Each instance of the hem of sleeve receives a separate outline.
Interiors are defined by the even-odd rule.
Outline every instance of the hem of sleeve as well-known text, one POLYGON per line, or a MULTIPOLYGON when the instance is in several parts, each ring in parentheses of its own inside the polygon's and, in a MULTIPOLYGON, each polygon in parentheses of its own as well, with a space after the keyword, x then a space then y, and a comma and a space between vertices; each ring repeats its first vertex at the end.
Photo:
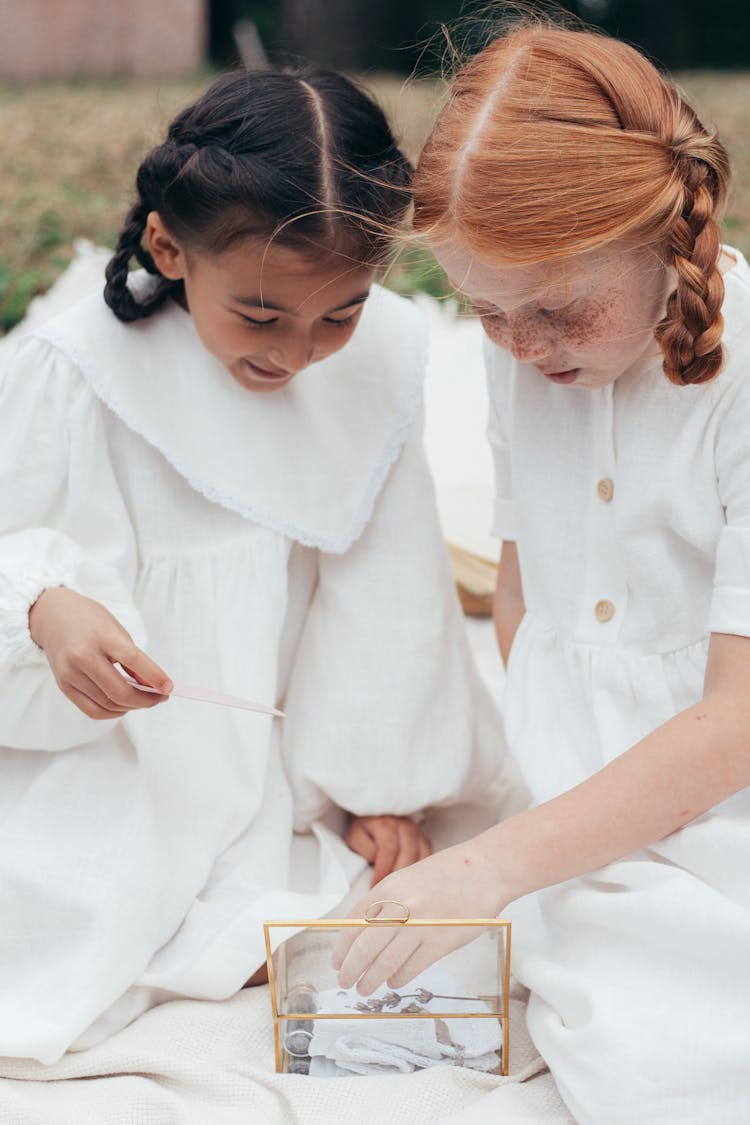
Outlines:
POLYGON ((494 514, 491 530, 493 535, 502 540, 516 541, 517 536, 515 512, 512 500, 498 500, 495 505, 494 514))
POLYGON ((708 624, 709 632, 745 636, 750 636, 750 590, 739 588, 719 587, 714 590, 709 616, 708 624))
POLYGON ((10 592, 0 596, 0 664, 9 660, 18 665, 41 663, 46 659, 43 651, 32 638, 29 628, 29 611, 44 590, 49 588, 70 585, 62 576, 46 573, 25 575, 15 584, 10 592))

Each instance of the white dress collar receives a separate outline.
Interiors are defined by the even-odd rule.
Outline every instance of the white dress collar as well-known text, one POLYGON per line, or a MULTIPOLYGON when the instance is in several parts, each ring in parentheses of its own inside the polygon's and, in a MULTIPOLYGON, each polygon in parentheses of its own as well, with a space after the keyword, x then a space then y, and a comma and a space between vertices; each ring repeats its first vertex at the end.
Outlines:
POLYGON ((145 320, 126 325, 118 321, 96 293, 33 333, 60 349, 75 364, 96 395, 130 429, 156 448, 189 484, 208 499, 302 544, 341 554, 360 536, 371 515, 375 500, 421 406, 427 332, 421 315, 411 303, 377 286, 373 289, 353 338, 338 353, 310 367, 286 387, 269 394, 254 394, 241 388, 202 346, 189 315, 173 303, 145 320))

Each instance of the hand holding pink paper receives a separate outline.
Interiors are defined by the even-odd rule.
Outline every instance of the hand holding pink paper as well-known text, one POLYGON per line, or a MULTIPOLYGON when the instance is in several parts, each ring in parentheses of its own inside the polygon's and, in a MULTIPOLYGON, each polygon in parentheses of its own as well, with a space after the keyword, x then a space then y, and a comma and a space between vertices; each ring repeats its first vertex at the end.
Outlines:
POLYGON ((34 642, 43 650, 59 688, 68 699, 85 714, 94 720, 113 720, 132 710, 156 706, 166 699, 172 687, 169 677, 150 657, 137 646, 125 628, 103 605, 67 587, 59 586, 43 590, 29 611, 29 631, 34 642), (154 698, 144 697, 143 692, 134 690, 141 680, 158 686, 150 689, 154 698), (119 665, 127 666, 130 674, 127 678, 119 671, 119 665))
MULTIPOLYGON (((285 716, 282 711, 253 701, 182 683, 174 683, 169 696, 211 703, 281 717, 285 716)), ((158 689, 139 683, 132 676, 127 676, 128 681, 141 691, 159 694, 158 689)))
POLYGON ((95 719, 114 719, 134 709, 154 706, 172 696, 238 708, 281 717, 282 711, 249 700, 183 684, 175 684, 149 656, 137 647, 123 626, 99 603, 63 586, 44 590, 30 610, 29 627, 33 640, 44 650, 61 691, 84 713, 95 719))

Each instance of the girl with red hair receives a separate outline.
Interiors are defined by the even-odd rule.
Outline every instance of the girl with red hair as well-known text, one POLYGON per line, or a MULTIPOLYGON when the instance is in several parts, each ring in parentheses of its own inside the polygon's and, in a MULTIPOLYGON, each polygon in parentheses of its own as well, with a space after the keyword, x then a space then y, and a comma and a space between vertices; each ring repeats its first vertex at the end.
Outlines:
MULTIPOLYGON (((415 221, 454 283, 472 301, 486 331, 491 440, 496 466, 495 531, 503 543, 495 607, 498 641, 507 667, 506 732, 534 797, 533 807, 463 844, 387 877, 352 913, 361 915, 375 899, 403 901, 416 916, 494 916, 513 903, 516 974, 530 988, 529 1027, 577 1121, 594 1124, 739 1122, 748 1116, 747 1045, 750 1038, 750 885, 746 876, 750 823, 750 270, 741 253, 721 246, 718 222, 730 177, 726 151, 673 85, 633 48, 597 34, 527 23, 493 42, 459 72, 420 162, 415 181, 415 221)), ((446 939, 375 928, 336 950, 341 981, 368 992, 385 979, 396 988, 446 951, 446 939)))

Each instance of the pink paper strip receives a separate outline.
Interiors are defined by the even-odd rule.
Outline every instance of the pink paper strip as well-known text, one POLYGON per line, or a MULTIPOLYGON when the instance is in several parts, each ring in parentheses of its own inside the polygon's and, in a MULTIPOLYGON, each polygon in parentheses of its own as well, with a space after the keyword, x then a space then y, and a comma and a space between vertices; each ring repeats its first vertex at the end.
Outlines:
MULTIPOLYGON (((261 704, 256 702, 181 683, 173 683, 173 689, 170 696, 194 700, 266 714, 279 717, 284 717, 284 712, 261 704)), ((155 694, 162 694, 155 688, 139 683, 123 672, 124 678, 139 690, 155 694)))

